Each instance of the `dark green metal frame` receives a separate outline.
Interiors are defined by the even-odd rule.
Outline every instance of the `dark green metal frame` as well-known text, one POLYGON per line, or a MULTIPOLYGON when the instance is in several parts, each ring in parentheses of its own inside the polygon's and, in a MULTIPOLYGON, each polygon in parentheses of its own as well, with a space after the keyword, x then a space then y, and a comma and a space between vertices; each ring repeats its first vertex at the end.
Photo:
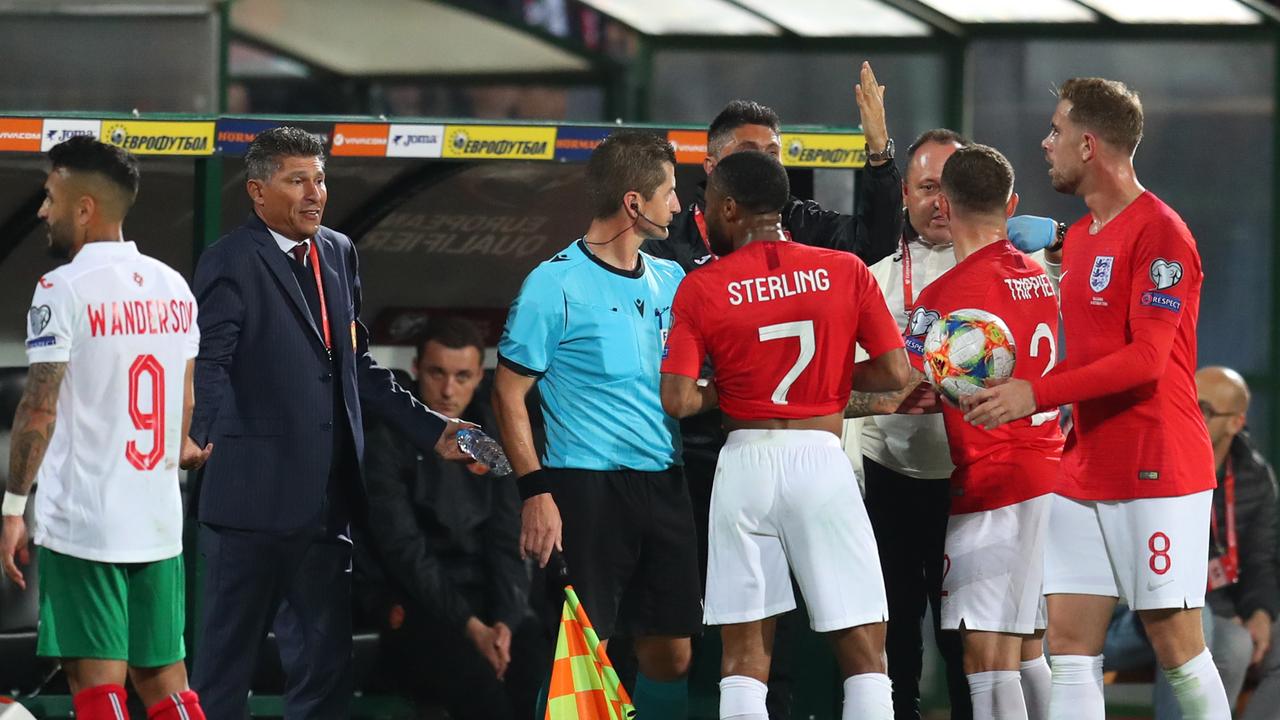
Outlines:
MULTIPOLYGON (((878 53, 941 54, 947 74, 944 116, 946 124, 968 134, 973 128, 967 101, 969 43, 976 40, 1011 39, 1066 40, 1123 40, 1137 43, 1176 40, 1265 42, 1271 46, 1275 60, 1276 83, 1273 98, 1273 191, 1280 195, 1280 10, 1263 0, 1237 0, 1261 14, 1264 22, 1254 25, 1125 24, 1101 14, 1097 23, 960 23, 916 0, 883 0, 933 28, 929 36, 896 37, 803 38, 789 31, 774 37, 694 35, 648 36, 633 29, 638 41, 638 51, 628 64, 527 24, 518 16, 480 10, 464 0, 437 0, 458 9, 481 14, 587 59, 593 68, 590 72, 543 75, 428 76, 360 78, 368 83, 379 80, 428 80, 470 85, 538 81, 564 85, 599 85, 605 93, 606 121, 616 118, 643 122, 651 119, 649 110, 655 57, 665 50, 745 50, 762 53, 787 52, 861 51, 878 53)), ((193 240, 200 249, 217 237, 217 190, 222 180, 222 161, 216 157, 197 159, 197 213, 200 220, 193 240)), ((1265 440, 1274 461, 1280 461, 1280 383, 1268 372, 1248 377, 1256 393, 1269 398, 1270 434, 1265 440)), ((228 85, 228 45, 235 34, 230 21, 231 0, 220 0, 217 9, 221 34, 219 54, 218 112, 225 111, 228 85)), ((1270 302, 1273 321, 1280 318, 1280 204, 1273 203, 1272 220, 1273 251, 1270 302)), ((1269 340, 1270 358, 1280 359, 1280 331, 1273 330, 1269 340)), ((130 117, 95 113, 59 114, 68 117, 130 117)), ((301 61, 321 76, 343 77, 301 61)), ((179 115, 154 115, 150 119, 194 119, 179 115)), ((367 117, 350 117, 343 120, 370 121, 367 117)), ((729 0, 748 12, 755 12, 734 0, 729 0)), ((240 38, 258 45, 252 38, 240 38)))
MULTIPOLYGON (((1098 23, 1039 23, 969 24, 953 22, 917 0, 884 0, 891 5, 932 26, 934 34, 924 37, 801 38, 790 34, 773 37, 678 36, 642 37, 642 52, 631 69, 637 76, 626 83, 631 92, 626 107, 635 113, 629 117, 648 120, 648 90, 652 86, 653 58, 664 50, 748 50, 761 53, 782 52, 864 51, 872 53, 941 54, 945 61, 947 76, 944 116, 947 125, 967 134, 972 133, 972 118, 967 101, 969 43, 978 40, 1020 39, 1047 40, 1122 40, 1138 43, 1177 40, 1262 42, 1271 45, 1276 66, 1272 116, 1273 140, 1273 192, 1280 198, 1280 11, 1263 0, 1238 0, 1262 15, 1263 21, 1256 25, 1125 24, 1099 13, 1098 23)), ((1280 199, 1272 204, 1272 238, 1270 301, 1272 324, 1269 340, 1269 355, 1274 366, 1280 364, 1280 199)), ((1256 395, 1268 398, 1269 433, 1264 441, 1273 464, 1280 463, 1280 379, 1270 372, 1253 373, 1246 377, 1256 395)))

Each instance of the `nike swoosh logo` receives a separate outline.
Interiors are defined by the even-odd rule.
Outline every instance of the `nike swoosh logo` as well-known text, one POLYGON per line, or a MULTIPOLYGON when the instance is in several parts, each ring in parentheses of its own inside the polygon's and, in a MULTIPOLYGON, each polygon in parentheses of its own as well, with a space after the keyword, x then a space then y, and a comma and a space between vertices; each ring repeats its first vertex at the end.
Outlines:
POLYGON ((1173 582, 1174 578, 1167 578, 1161 582, 1154 584, 1148 579, 1147 586, 1147 591, 1152 592, 1173 582))
POLYGON ((705 264, 712 259, 712 255, 706 255, 699 258, 693 260, 694 264, 700 266, 705 264))

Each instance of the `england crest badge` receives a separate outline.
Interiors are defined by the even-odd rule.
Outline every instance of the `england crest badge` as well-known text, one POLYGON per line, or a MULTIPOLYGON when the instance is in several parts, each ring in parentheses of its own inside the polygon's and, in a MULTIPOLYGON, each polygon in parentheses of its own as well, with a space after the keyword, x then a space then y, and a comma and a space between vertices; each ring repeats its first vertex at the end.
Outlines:
POLYGON ((1090 277, 1090 287, 1095 292, 1100 292, 1109 286, 1111 279, 1114 260, 1114 256, 1096 256, 1090 277))

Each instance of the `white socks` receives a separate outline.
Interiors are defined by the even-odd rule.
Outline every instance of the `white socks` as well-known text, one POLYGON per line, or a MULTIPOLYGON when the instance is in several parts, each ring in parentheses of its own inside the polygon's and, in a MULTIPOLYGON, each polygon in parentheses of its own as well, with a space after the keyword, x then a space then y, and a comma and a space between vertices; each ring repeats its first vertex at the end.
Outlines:
POLYGON ((767 686, 756 679, 744 676, 736 675, 723 678, 719 684, 720 689, 719 720, 769 720, 766 705, 767 686))
POLYGON ((1049 719, 1054 720, 1104 720, 1105 714, 1103 687, 1102 656, 1059 655, 1052 658, 1052 686, 1049 719))
POLYGON ((975 720, 1027 720, 1028 716, 1018 671, 1005 670, 980 672, 967 675, 975 720))
POLYGON ((1049 666, 1044 656, 1040 655, 1034 659, 1020 662, 1020 681, 1029 720, 1049 720, 1049 709, 1052 681, 1052 674, 1049 666))
POLYGON ((1182 713, 1183 720, 1230 720, 1231 714, 1221 677, 1214 663, 1210 651, 1206 648, 1202 653, 1177 668, 1162 670, 1169 682, 1182 713))
MULTIPOLYGON (((893 720, 892 687, 887 675, 880 673, 868 673, 852 676, 844 681, 844 699, 842 720, 893 720)), ((719 720, 768 720, 766 703, 767 689, 766 685, 752 678, 741 676, 729 676, 720 680, 719 720)))
MULTIPOLYGON (((968 675, 974 717, 979 720, 1103 720, 1105 716, 1101 656, 1064 656, 1054 656, 1051 670, 1044 657, 1022 662, 1020 671, 992 671, 968 675)), ((1180 706, 1184 720, 1229 720, 1231 715, 1224 688, 1208 648, 1180 667, 1163 671, 1180 706)), ((842 720, 893 720, 892 687, 887 674, 867 673, 853 676, 844 681, 844 702, 842 720)), ((768 720, 765 684, 746 676, 729 676, 720 681, 720 720, 768 720)))
POLYGON ((848 677, 843 683, 844 696, 842 720, 895 720, 892 701, 892 686, 889 677, 882 673, 864 673, 848 677))

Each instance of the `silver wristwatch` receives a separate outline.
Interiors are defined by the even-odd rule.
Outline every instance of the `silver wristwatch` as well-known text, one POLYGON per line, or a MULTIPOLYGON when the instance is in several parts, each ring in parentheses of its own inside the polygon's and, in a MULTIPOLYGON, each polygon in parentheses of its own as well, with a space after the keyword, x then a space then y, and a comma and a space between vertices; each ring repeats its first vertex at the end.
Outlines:
POLYGON ((890 161, 894 159, 895 143, 891 137, 886 143, 885 148, 880 152, 868 152, 866 156, 868 162, 873 162, 890 161))

